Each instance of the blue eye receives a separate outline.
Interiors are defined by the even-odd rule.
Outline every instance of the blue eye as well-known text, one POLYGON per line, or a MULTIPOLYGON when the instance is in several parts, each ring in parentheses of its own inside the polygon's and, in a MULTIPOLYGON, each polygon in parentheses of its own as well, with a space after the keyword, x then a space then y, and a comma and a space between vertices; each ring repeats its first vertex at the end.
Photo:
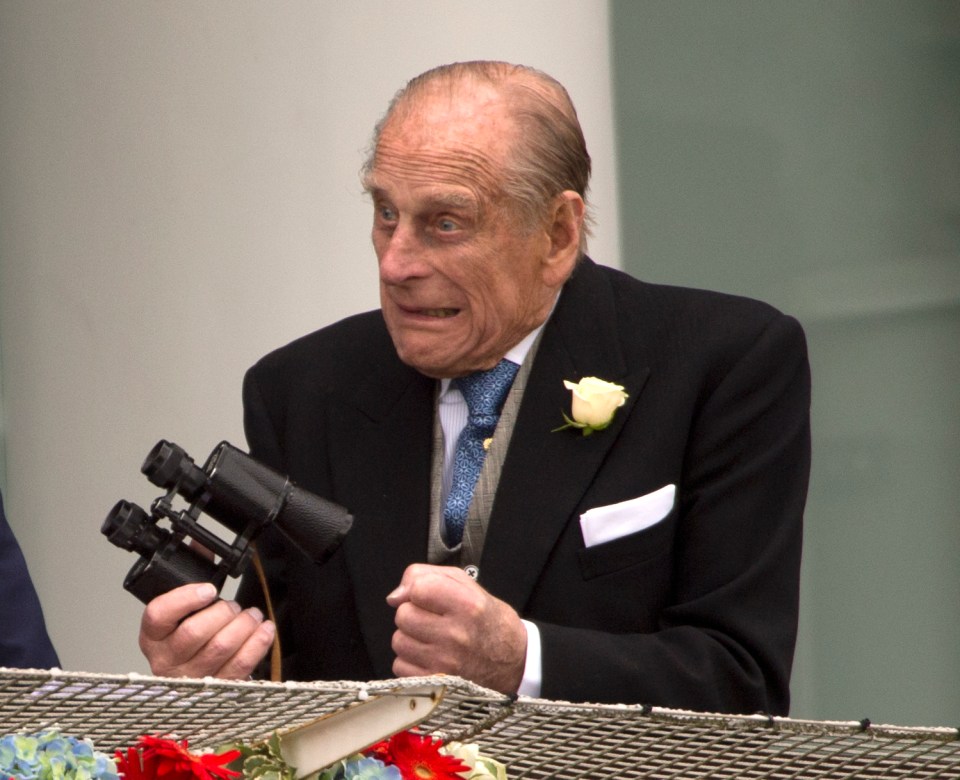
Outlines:
POLYGON ((384 221, 391 222, 396 220, 396 214, 392 208, 386 206, 382 206, 377 209, 377 213, 379 218, 384 221))
POLYGON ((447 219, 442 219, 438 221, 438 228, 443 232, 448 232, 456 230, 459 226, 453 220, 447 219))

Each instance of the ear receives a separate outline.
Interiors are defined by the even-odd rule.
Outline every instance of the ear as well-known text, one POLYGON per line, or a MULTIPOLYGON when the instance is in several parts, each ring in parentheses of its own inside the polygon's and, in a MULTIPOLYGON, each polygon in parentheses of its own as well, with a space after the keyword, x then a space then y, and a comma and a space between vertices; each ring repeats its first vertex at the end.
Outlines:
POLYGON ((579 258, 585 211, 585 205, 581 195, 568 189, 556 197, 547 221, 547 232, 550 242, 549 250, 543 262, 543 279, 548 286, 557 288, 563 285, 572 272, 579 258))

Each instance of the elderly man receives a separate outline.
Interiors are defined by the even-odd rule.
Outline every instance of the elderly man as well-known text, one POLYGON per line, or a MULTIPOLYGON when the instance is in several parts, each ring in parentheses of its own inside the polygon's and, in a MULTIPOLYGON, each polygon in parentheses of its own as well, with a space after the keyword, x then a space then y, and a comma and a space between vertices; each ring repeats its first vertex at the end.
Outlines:
MULTIPOLYGON (((293 679, 362 679, 450 672, 500 691, 576 701, 629 702, 733 712, 785 712, 796 628, 802 516, 809 465, 809 374, 802 331, 794 320, 757 301, 646 284, 583 257, 589 160, 574 108, 560 83, 527 67, 481 62, 441 67, 415 78, 395 99, 376 132, 364 179, 374 207, 373 242, 379 264, 381 309, 332 325, 266 356, 247 374, 243 393, 250 453, 355 514, 354 527, 340 550, 320 567, 269 532, 260 544, 282 639, 284 676, 293 679), (569 384, 589 376, 614 385, 614 404, 588 427, 572 418, 569 384)), ((155 673, 245 677, 257 667, 275 636, 255 582, 246 580, 236 602, 215 602, 212 586, 185 586, 155 599, 144 613, 140 643, 155 673)))

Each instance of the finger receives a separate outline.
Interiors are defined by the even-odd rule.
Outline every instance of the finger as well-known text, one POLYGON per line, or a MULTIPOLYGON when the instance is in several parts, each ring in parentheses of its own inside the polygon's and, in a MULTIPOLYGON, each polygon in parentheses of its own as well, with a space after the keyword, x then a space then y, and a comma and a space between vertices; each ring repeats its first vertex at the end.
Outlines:
MULTIPOLYGON (((176 630, 164 640, 165 649, 171 657, 178 659, 190 659, 201 653, 212 643, 212 650, 220 650, 220 643, 225 643, 230 639, 241 635, 245 627, 248 633, 252 632, 262 620, 259 612, 244 614, 242 607, 234 601, 220 600, 206 608, 187 617, 176 630)), ((208 657, 214 654, 208 651, 208 657)))
MULTIPOLYGON (((168 675, 199 677, 211 675, 222 676, 226 673, 232 676, 246 677, 261 659, 269 643, 262 634, 246 652, 243 647, 261 628, 264 622, 262 613, 257 609, 240 610, 239 606, 231 602, 220 602, 204 612, 211 613, 222 606, 229 613, 229 619, 214 623, 209 616, 202 613, 189 618, 166 644, 164 649, 169 668, 163 672, 168 675), (255 652, 261 647, 265 649, 258 656, 255 652), (175 648, 173 640, 179 643, 175 648)), ((272 625, 263 631, 273 633, 272 625)))
POLYGON ((151 600, 144 611, 141 621, 141 637, 150 641, 159 641, 173 633, 187 616, 208 606, 217 598, 217 589, 210 583, 191 583, 174 589, 151 600))
POLYGON ((443 616, 423 609, 411 602, 407 602, 399 607, 395 615, 395 625, 399 631, 421 642, 429 644, 438 643, 444 640, 447 633, 450 629, 450 621, 443 616))
POLYGON ((426 564, 413 564, 409 568, 413 570, 411 573, 411 578, 413 582, 437 579, 441 582, 451 581, 452 583, 465 584, 476 584, 475 580, 459 567, 455 566, 441 566, 426 564))
POLYGON ((401 583, 398 587, 391 592, 386 598, 388 605, 395 608, 409 599, 409 589, 405 584, 401 583))
POLYGON ((228 679, 247 679, 270 650, 276 634, 276 627, 272 621, 264 621, 256 627, 253 633, 248 636, 241 646, 216 673, 217 677, 228 679))
POLYGON ((415 563, 408 566, 405 570, 400 583, 387 597, 387 602, 390 606, 395 607, 409 599, 409 595, 410 589, 414 583, 433 569, 438 568, 427 564, 419 564, 415 563))
POLYGON ((197 663, 205 668, 221 669, 242 647, 246 641, 252 637, 264 621, 262 613, 256 607, 241 611, 238 611, 234 617, 208 639, 194 655, 197 663))
POLYGON ((393 666, 394 672, 400 676, 410 676, 440 673, 457 673, 459 669, 459 662, 457 654, 449 651, 442 646, 423 642, 399 630, 394 633, 392 640, 392 646, 396 656, 393 666))
POLYGON ((404 677, 422 677, 437 673, 432 671, 427 668, 413 664, 398 656, 392 664, 392 670, 394 675, 399 678, 404 677))
POLYGON ((432 567, 431 571, 422 573, 408 585, 407 600, 424 610, 440 615, 456 614, 461 616, 476 609, 485 592, 474 580, 456 567, 432 567))

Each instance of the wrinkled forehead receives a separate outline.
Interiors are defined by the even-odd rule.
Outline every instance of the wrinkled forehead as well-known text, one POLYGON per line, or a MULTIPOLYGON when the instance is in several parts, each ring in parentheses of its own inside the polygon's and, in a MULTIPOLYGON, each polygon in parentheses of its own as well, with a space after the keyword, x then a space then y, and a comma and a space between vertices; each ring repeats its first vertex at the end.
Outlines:
POLYGON ((435 182, 462 185, 491 198, 502 191, 502 177, 516 127, 501 96, 493 89, 437 89, 410 100, 410 105, 399 107, 383 126, 374 154, 368 185, 390 177, 398 177, 423 183, 435 182))
POLYGON ((477 82, 473 80, 458 80, 432 83, 407 96, 396 105, 383 130, 402 128, 405 134, 425 142, 433 140, 454 139, 470 134, 498 136, 513 127, 509 117, 511 112, 505 92, 492 84, 477 82))

